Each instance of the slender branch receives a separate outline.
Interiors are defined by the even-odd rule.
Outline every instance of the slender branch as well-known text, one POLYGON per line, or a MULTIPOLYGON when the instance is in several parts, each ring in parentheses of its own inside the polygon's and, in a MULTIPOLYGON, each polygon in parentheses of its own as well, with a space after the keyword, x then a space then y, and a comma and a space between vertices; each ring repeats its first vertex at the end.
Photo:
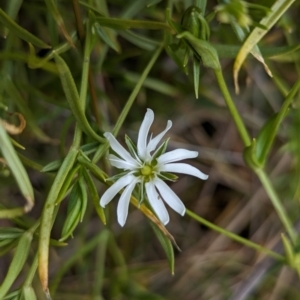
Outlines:
MULTIPOLYGON (((94 80, 91 68, 89 68, 88 73, 88 81, 91 100, 91 109, 98 125, 99 127, 101 124, 101 122, 98 110, 97 101, 97 93, 96 93, 94 80)), ((80 6, 78 0, 72 0, 72 4, 76 22, 76 27, 80 41, 82 48, 84 48, 85 36, 85 32, 81 15, 80 10, 80 6)))
POLYGON ((222 72, 222 70, 214 70, 216 78, 218 82, 221 91, 224 97, 227 106, 235 123, 241 137, 245 146, 246 147, 251 145, 251 140, 247 130, 242 119, 241 118, 239 113, 231 97, 224 79, 222 72))
POLYGON ((271 250, 242 237, 231 232, 208 221, 189 210, 187 208, 186 213, 186 214, 195 220, 213 230, 224 235, 225 236, 250 248, 254 249, 260 252, 262 252, 275 259, 282 262, 285 262, 285 257, 271 250))
POLYGON ((291 239, 294 244, 296 243, 297 235, 293 227, 291 222, 286 213, 284 208, 281 203, 279 198, 274 189, 270 180, 264 170, 257 169, 259 170, 255 170, 255 171, 261 182, 271 201, 282 223, 289 235, 291 239))

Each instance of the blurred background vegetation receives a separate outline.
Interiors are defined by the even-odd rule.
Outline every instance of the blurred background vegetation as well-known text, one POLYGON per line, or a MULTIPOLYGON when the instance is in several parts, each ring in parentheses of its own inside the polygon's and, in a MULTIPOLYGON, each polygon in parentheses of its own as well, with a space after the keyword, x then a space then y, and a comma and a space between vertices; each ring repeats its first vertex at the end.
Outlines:
MULTIPOLYGON (((0 219, 0 282, 4 281, 21 233, 32 226, 40 217, 49 191, 58 168, 51 168, 46 173, 44 167, 65 157, 72 143, 76 121, 65 95, 53 58, 53 48, 66 61, 79 91, 84 61, 84 41, 88 19, 91 27, 91 50, 86 111, 87 121, 99 135, 112 130, 145 68, 160 45, 164 47, 135 98, 117 137, 122 144, 126 133, 136 141, 138 130, 147 108, 154 109, 155 121, 151 131, 156 134, 164 129, 168 119, 172 120, 173 126, 167 135, 171 138, 167 149, 183 148, 199 151, 198 159, 189 162, 211 177, 205 182, 183 174, 171 187, 190 210, 217 225, 275 251, 283 253, 279 236, 284 230, 273 207, 259 181, 243 160, 243 145, 226 106, 212 70, 201 65, 197 100, 195 96, 192 58, 185 68, 171 59, 169 45, 178 41, 166 21, 166 8, 171 8, 171 19, 179 24, 186 9, 196 3, 192 1, 110 0, 57 1, 44 0, 2 0, 0 22, 0 118, 18 127, 23 116, 27 125, 22 133, 12 136, 15 148, 27 172, 34 190, 35 204, 28 214, 10 219, 0 219), (29 39, 27 31, 46 45, 38 45, 29 39), (5 235, 5 228, 15 229, 15 235, 5 235), (115 20, 134 20, 138 23, 119 22, 115 20)), ((186 299, 300 299, 299 277, 295 271, 192 220, 170 211, 171 220, 167 227, 182 251, 175 250, 175 275, 171 274, 165 253, 150 224, 140 210, 131 205, 126 225, 121 229, 116 220, 116 199, 105 210, 107 225, 102 223, 89 196, 84 218, 64 245, 59 241, 68 211, 68 196, 60 205, 51 234, 53 241, 49 255, 49 285, 53 299, 186 299)), ((235 95, 232 71, 233 62, 243 41, 238 37, 236 28, 252 30, 268 12, 254 7, 237 6, 237 10, 224 11, 221 5, 231 2, 240 5, 241 1, 207 1, 205 16, 208 16, 210 31, 209 41, 216 46, 228 88, 250 133, 254 137, 269 118, 280 109, 284 98, 299 76, 299 52, 290 50, 299 44, 299 2, 295 1, 292 6, 268 32, 259 45, 273 78, 266 73, 262 64, 249 54, 239 74, 240 94, 235 95)), ((285 120, 281 125, 268 161, 266 169, 291 219, 297 225, 299 210, 300 143, 299 138, 299 98, 297 94, 285 120)), ((24 205, 24 199, 9 167, 4 160, 0 160, 1 208, 12 208, 24 205)), ((21 288, 37 253, 38 231, 34 234, 28 257, 21 272, 13 282, 8 299, 21 299, 21 288)), ((33 276, 32 286, 38 299, 46 299, 37 274, 33 276)), ((95 150, 99 143, 85 134, 81 143, 95 150)), ((115 173, 104 158, 96 164, 110 176, 115 173)), ((99 197, 106 190, 106 186, 94 177, 99 197)), ((275 1, 248 1, 269 8, 275 1)), ((26 294, 23 299, 36 299, 26 294)), ((184 54, 178 53, 182 63, 184 54)))

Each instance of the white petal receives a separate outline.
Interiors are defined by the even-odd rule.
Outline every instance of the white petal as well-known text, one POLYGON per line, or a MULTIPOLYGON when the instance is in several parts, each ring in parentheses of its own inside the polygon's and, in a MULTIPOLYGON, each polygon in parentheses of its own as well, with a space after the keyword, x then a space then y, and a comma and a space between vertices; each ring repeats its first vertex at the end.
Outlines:
POLYGON ((147 109, 147 111, 143 121, 140 128, 138 136, 137 146, 138 154, 142 159, 146 159, 147 155, 147 138, 149 131, 150 128, 154 119, 154 113, 151 109, 147 109))
POLYGON ((192 151, 184 149, 177 149, 163 154, 157 158, 157 162, 160 164, 165 164, 167 163, 185 159, 194 158, 198 156, 198 152, 196 151, 192 151))
POLYGON ((170 172, 185 174, 191 175, 199 178, 203 180, 206 180, 208 177, 209 176, 205 174, 196 168, 188 164, 182 163, 175 163, 173 164, 169 164, 161 165, 159 169, 159 171, 170 172))
POLYGON ((115 138, 111 133, 106 132, 104 135, 109 142, 110 146, 120 157, 129 162, 138 166, 138 164, 137 162, 130 154, 115 138))
POLYGON ((185 213, 185 207, 183 203, 179 198, 170 188, 165 182, 157 178, 153 181, 153 182, 156 187, 160 193, 164 201, 174 210, 178 213, 182 215, 186 214, 185 213))
POLYGON ((110 186, 102 196, 100 200, 100 205, 103 207, 105 207, 116 195, 120 190, 129 184, 136 178, 135 176, 131 174, 128 174, 122 177, 118 180, 111 186, 110 186))
POLYGON ((160 141, 168 130, 171 128, 172 124, 173 123, 169 120, 167 123, 167 125, 164 131, 157 135, 155 138, 151 139, 150 140, 150 141, 147 146, 147 151, 150 155, 150 152, 154 150, 157 146, 160 141))
POLYGON ((139 179, 135 177, 130 184, 126 187, 121 196, 118 203, 117 210, 117 215, 118 221, 121 226, 124 226, 125 223, 127 218, 128 213, 128 209, 131 195, 134 188, 139 179))
POLYGON ((145 184, 146 191, 150 205, 151 205, 154 211, 157 215, 161 222, 165 225, 169 222, 169 215, 166 209, 164 204, 160 198, 160 196, 157 192, 153 183, 153 182, 150 181, 145 184))
POLYGON ((137 168, 137 164, 136 163, 134 164, 131 162, 121 159, 118 157, 112 154, 109 155, 109 160, 112 166, 113 166, 120 169, 127 170, 135 170, 137 168))

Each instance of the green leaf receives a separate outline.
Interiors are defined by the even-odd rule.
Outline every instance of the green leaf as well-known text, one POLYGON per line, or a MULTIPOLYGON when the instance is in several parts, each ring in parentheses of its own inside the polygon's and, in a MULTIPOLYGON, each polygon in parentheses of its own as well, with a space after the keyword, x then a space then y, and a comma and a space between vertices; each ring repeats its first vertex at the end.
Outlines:
POLYGON ((176 49, 177 50, 178 48, 176 44, 174 48, 173 46, 175 45, 173 44, 165 47, 165 49, 167 53, 173 60, 181 70, 183 73, 188 74, 188 70, 186 65, 185 67, 182 57, 177 53, 176 49))
POLYGON ((14 239, 13 241, 12 239, 10 243, 5 245, 1 247, 0 252, 0 257, 4 255, 9 252, 17 246, 19 240, 18 239, 14 239))
POLYGON ((129 137, 128 135, 125 135, 125 142, 131 155, 135 158, 137 158, 138 157, 137 152, 137 148, 136 146, 129 137))
POLYGON ((186 31, 176 36, 181 39, 182 37, 188 43, 193 50, 194 54, 198 56, 202 61, 204 65, 204 66, 209 67, 215 70, 220 70, 221 68, 217 52, 213 46, 209 43, 203 40, 197 39, 190 33, 186 31))
POLYGON ((3 247, 9 244, 10 244, 15 240, 17 239, 6 238, 8 239, 1 240, 0 243, 0 247, 3 247))
POLYGON ((259 42, 285 12, 296 0, 276 0, 271 8, 271 12, 266 15, 259 23, 264 26, 269 30, 263 30, 257 27, 252 31, 243 44, 235 60, 233 68, 233 73, 236 92, 237 94, 239 91, 238 80, 238 76, 241 66, 245 60, 250 51, 252 51, 253 47, 259 43, 259 42))
POLYGON ((148 51, 152 51, 156 49, 159 45, 159 42, 155 40, 140 34, 138 34, 129 30, 125 30, 127 31, 119 31, 119 35, 134 45, 144 50, 148 51))
POLYGON ((62 164, 64 160, 65 159, 60 159, 53 161, 46 165, 42 168, 41 172, 55 172, 59 169, 62 164))
POLYGON ((6 295, 7 296, 3 299, 6 300, 19 300, 21 295, 21 289, 17 289, 19 290, 16 290, 6 295))
POLYGON ((81 174, 78 183, 79 181, 79 186, 81 194, 81 205, 80 218, 80 222, 82 222, 87 206, 87 193, 83 178, 82 174, 81 174))
MULTIPOLYGON (((287 46, 278 47, 262 46, 261 45, 260 50, 262 54, 265 58, 269 58, 271 59, 290 54, 300 49, 300 45, 298 43, 297 45, 287 46)), ((227 58, 235 58, 238 53, 240 49, 240 45, 232 45, 214 44, 214 47, 217 51, 220 58, 224 57, 227 58)))
POLYGON ((105 182, 107 177, 107 176, 98 166, 91 162, 87 161, 84 157, 80 156, 78 156, 78 162, 84 166, 85 167, 89 169, 94 175, 97 178, 102 182, 105 182))
POLYGON ((28 31, 20 26, 13 20, 0 8, 0 23, 1 23, 11 31, 11 32, 27 42, 32 44, 38 47, 43 48, 50 49, 51 47, 35 36, 33 35, 28 31))
MULTIPOLYGON (((267 157, 270 151, 276 137, 276 134, 283 119, 284 118, 281 118, 279 113, 275 113, 264 125, 260 130, 256 140, 255 154, 258 161, 261 165, 264 165, 267 157)), ((286 111, 287 115, 288 111, 286 111)))
POLYGON ((164 250, 168 260, 170 269, 172 275, 174 275, 175 266, 175 262, 174 251, 173 246, 171 242, 159 229, 154 223, 150 222, 149 222, 162 247, 164 250))
MULTIPOLYGON (((171 86, 163 81, 149 77, 143 82, 143 87, 145 87, 158 92, 165 95, 172 97, 179 96, 180 92, 175 86, 171 86)), ((126 79, 134 83, 136 83, 140 77, 140 74, 135 73, 127 71, 125 72, 123 76, 126 79)))
POLYGON ((193 65, 193 74, 194 82, 194 86, 195 96, 197 100, 198 98, 199 87, 200 77, 200 61, 195 57, 194 56, 193 65))
POLYGON ((167 148, 168 143, 170 138, 169 138, 163 142, 155 152, 152 156, 153 157, 152 160, 155 160, 160 156, 165 153, 165 152, 167 148))
POLYGON ((100 24, 96 22, 93 25, 97 33, 102 41, 107 44, 107 45, 118 53, 122 52, 119 44, 116 39, 112 39, 109 35, 108 29, 106 29, 102 28, 100 24))
POLYGON ((175 175, 170 173, 164 172, 162 172, 157 176, 163 179, 164 180, 168 180, 174 182, 178 179, 178 176, 175 175))
POLYGON ((54 53, 55 60, 59 73, 61 81, 62 86, 71 109, 77 122, 80 127, 85 133, 101 143, 105 142, 106 140, 95 133, 88 122, 81 104, 77 89, 73 78, 71 73, 67 65, 63 59, 58 55, 54 53))
POLYGON ((89 191, 90 197, 91 195, 92 202, 94 206, 99 217, 103 223, 104 224, 106 224, 106 219, 104 211, 104 209, 100 206, 99 201, 100 198, 98 194, 97 189, 92 178, 91 177, 88 171, 83 168, 82 171, 85 181, 89 191))
POLYGON ((46 5, 48 10, 56 22, 60 30, 70 45, 75 48, 75 46, 73 43, 72 39, 68 33, 65 26, 64 21, 58 9, 54 0, 45 0, 46 5))
POLYGON ((166 19, 171 28, 177 33, 181 33, 185 30, 181 27, 182 26, 172 21, 171 16, 171 12, 170 8, 167 8, 166 11, 166 19))
POLYGON ((33 236, 33 234, 37 226, 35 225, 29 230, 24 233, 20 239, 11 263, 9 267, 8 271, 0 288, 0 299, 3 299, 6 294, 14 282, 21 271, 27 259, 29 252, 33 236))
POLYGON ((27 286, 22 288, 22 295, 23 293, 24 300, 37 300, 37 299, 36 295, 32 286, 27 286))
POLYGON ((64 223, 61 235, 61 237, 58 241, 63 241, 67 239, 73 232, 75 228, 79 222, 81 217, 82 200, 82 196, 80 188, 78 184, 75 184, 71 193, 68 205, 67 216, 64 223))
MULTIPOLYGON (((3 155, 9 167, 17 182, 22 194, 25 198, 27 200, 27 204, 22 209, 25 213, 31 210, 34 204, 34 195, 32 186, 26 171, 12 145, 8 135, 0 122, 0 148, 3 155)), ((11 211, 13 213, 7 217, 13 217, 21 214, 21 209, 18 208, 11 211)), ((0 215, 1 218, 1 212, 0 215)))
POLYGON ((262 168, 262 166, 260 162, 258 160, 256 154, 256 139, 253 139, 251 145, 244 148, 243 155, 244 160, 248 166, 254 170, 258 168, 262 168))
POLYGON ((170 30, 170 28, 166 23, 160 22, 151 21, 137 20, 123 19, 107 17, 97 17, 96 19, 99 23, 101 25, 105 27, 107 27, 119 30, 127 30, 132 28, 139 29, 161 30, 170 30))
POLYGON ((181 24, 182 28, 183 28, 189 32, 194 36, 202 40, 208 40, 208 39, 210 35, 210 29, 205 18, 204 19, 203 14, 200 8, 194 5, 193 5, 188 8, 185 11, 182 18, 181 24))
POLYGON ((14 239, 20 237, 24 232, 24 230, 18 228, 12 227, 4 227, 0 228, 0 241, 6 239, 14 239))
POLYGON ((71 185, 73 178, 74 180, 75 175, 78 171, 80 167, 80 165, 76 165, 78 166, 73 167, 68 174, 61 189, 57 198, 57 200, 56 204, 60 203, 64 198, 65 197, 68 190, 71 185))
MULTIPOLYGON (((15 20, 17 16, 23 2, 23 0, 11 0, 7 2, 6 11, 7 15, 13 20, 15 20)), ((7 36, 9 32, 8 28, 5 28, 4 33, 5 38, 7 36)))

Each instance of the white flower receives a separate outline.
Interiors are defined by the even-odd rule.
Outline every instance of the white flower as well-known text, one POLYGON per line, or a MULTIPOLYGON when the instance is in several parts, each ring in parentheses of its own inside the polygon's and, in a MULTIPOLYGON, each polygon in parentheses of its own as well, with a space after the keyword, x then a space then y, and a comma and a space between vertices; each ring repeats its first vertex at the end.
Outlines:
POLYGON ((165 153, 168 140, 166 141, 155 150, 157 146, 165 134, 172 127, 172 122, 169 120, 164 131, 159 134, 153 139, 151 134, 148 144, 147 141, 150 128, 154 119, 154 112, 148 108, 138 134, 137 148, 127 136, 126 141, 130 153, 119 143, 111 133, 105 133, 104 135, 109 142, 110 146, 117 155, 109 154, 109 160, 114 167, 125 170, 124 175, 118 179, 102 196, 100 200, 100 205, 104 207, 124 188, 118 203, 117 212, 118 222, 123 227, 127 218, 130 199, 132 193, 136 185, 139 184, 141 197, 140 200, 143 201, 145 189, 148 201, 159 219, 165 226, 169 221, 169 215, 162 200, 163 200, 174 210, 181 215, 185 215, 185 206, 179 198, 168 186, 163 180, 174 180, 178 177, 168 172, 187 174, 206 180, 208 176, 192 166, 184 163, 173 163, 184 159, 194 158, 198 156, 198 152, 184 149, 178 149, 165 153))

